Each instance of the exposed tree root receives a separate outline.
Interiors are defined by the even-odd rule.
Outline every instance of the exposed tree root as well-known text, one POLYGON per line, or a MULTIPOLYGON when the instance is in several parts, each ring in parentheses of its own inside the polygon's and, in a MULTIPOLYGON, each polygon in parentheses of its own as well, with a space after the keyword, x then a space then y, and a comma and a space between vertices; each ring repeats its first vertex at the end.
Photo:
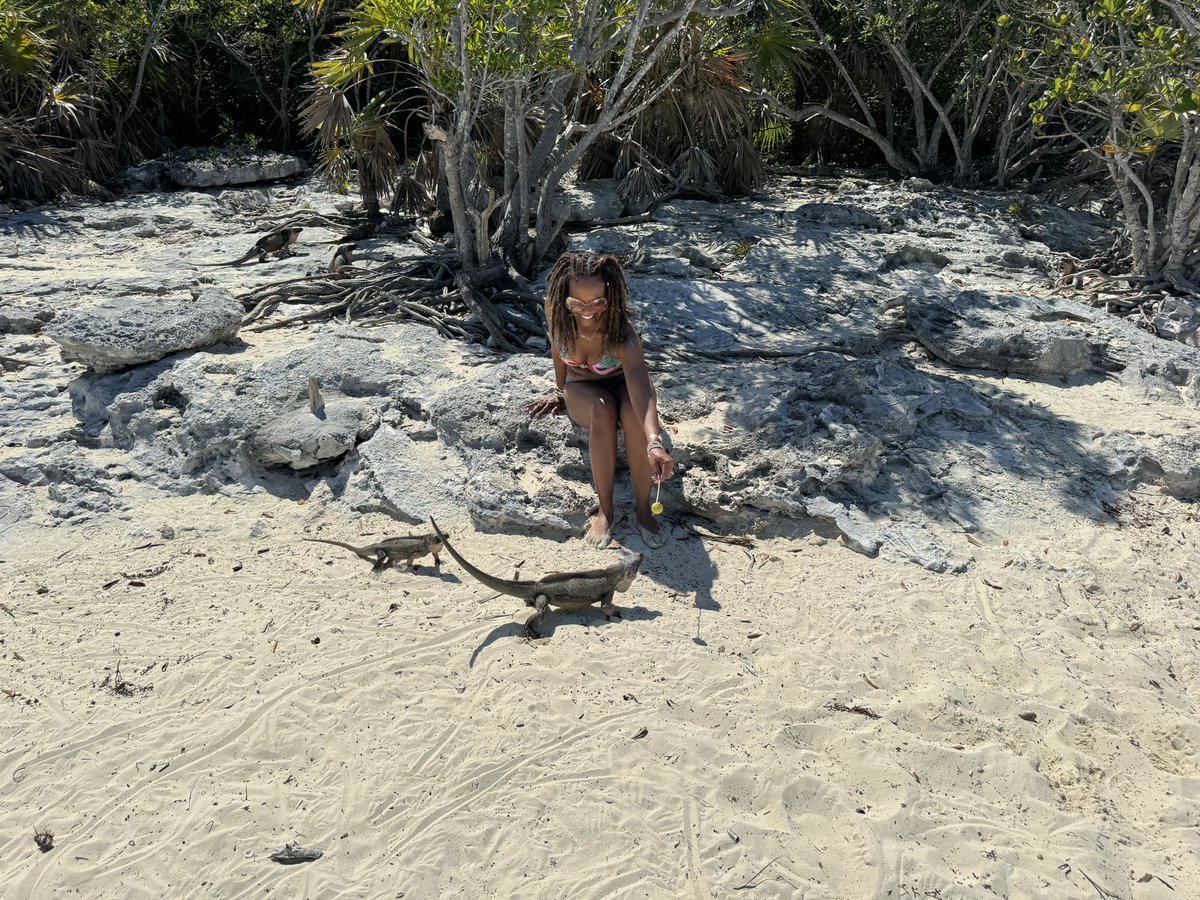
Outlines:
POLYGON ((1066 255, 1060 262, 1060 274, 1052 279, 1050 286, 1055 292, 1121 317, 1129 319, 1148 331, 1158 334, 1153 324, 1165 301, 1174 294, 1195 298, 1197 291, 1189 276, 1181 274, 1171 277, 1164 275, 1138 275, 1127 272, 1112 274, 1112 270, 1127 269, 1131 263, 1129 259, 1110 254, 1081 261, 1066 255))
POLYGON ((530 338, 544 339, 545 327, 541 298, 529 291, 524 279, 513 279, 503 266, 493 264, 468 273, 459 269, 457 256, 442 251, 439 255, 392 261, 372 269, 348 268, 335 275, 324 273, 264 285, 239 297, 247 311, 243 319, 243 331, 259 332, 325 320, 337 320, 365 325, 412 322, 432 327, 447 338, 485 344, 504 352, 544 351, 544 342, 535 348, 529 345, 530 338), (296 314, 277 319, 267 319, 282 303, 310 307, 296 314))

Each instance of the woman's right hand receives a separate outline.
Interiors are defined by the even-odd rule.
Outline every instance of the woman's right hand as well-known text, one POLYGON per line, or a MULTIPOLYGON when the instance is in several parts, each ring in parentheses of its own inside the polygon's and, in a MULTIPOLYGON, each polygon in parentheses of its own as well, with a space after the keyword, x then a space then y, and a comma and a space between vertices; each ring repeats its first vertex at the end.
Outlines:
POLYGON ((550 397, 533 401, 527 404, 525 408, 534 418, 538 418, 549 415, 557 415, 562 413, 565 409, 565 399, 557 394, 550 397))

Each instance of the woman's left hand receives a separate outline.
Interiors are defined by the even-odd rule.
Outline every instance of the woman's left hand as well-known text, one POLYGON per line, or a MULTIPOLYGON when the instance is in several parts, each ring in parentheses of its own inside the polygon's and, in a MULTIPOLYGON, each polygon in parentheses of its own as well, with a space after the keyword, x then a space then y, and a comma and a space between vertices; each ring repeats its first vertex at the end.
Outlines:
POLYGON ((674 468, 674 461, 668 452, 664 448, 656 447, 647 451, 648 458, 651 466, 653 482, 660 482, 668 480, 673 476, 674 468))

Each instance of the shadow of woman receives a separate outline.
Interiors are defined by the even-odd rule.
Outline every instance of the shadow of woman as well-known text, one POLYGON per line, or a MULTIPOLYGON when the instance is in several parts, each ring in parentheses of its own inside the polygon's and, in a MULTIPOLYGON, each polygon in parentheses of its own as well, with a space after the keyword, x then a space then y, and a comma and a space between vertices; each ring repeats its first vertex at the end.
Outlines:
POLYGON ((710 555, 710 551, 701 539, 689 535, 685 537, 676 537, 648 558, 648 565, 643 565, 642 576, 667 588, 674 594, 694 594, 694 605, 697 612, 697 633, 692 641, 703 646, 707 645, 701 636, 703 613, 719 611, 722 604, 714 597, 713 590, 717 576, 717 568, 710 555))

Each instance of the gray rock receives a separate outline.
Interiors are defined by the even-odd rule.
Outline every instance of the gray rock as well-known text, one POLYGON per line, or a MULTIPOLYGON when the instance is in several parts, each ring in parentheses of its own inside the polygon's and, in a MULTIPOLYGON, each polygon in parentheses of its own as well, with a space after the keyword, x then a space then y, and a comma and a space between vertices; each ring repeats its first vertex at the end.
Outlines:
POLYGON ((465 522, 465 502, 462 482, 455 475, 466 467, 460 454, 446 451, 441 445, 425 440, 415 441, 403 432, 384 423, 370 438, 359 445, 348 458, 342 474, 345 484, 340 497, 357 512, 383 512, 410 524, 426 524, 433 515, 444 528, 465 522))
POLYGON ((200 188, 268 182, 296 176, 307 171, 307 164, 300 158, 270 151, 226 151, 213 148, 206 152, 196 151, 182 154, 171 162, 170 178, 179 186, 200 188))
POLYGON ((0 308, 0 334, 32 334, 42 331, 46 324, 52 321, 55 317, 55 310, 43 305, 31 305, 19 306, 5 302, 4 306, 0 308))
POLYGON ((94 514, 124 508, 125 504, 119 497, 120 491, 114 484, 114 473, 98 465, 72 445, 61 444, 56 446, 0 461, 0 484, 7 482, 26 487, 46 487, 50 503, 49 514, 54 518, 62 520, 80 520, 89 518, 94 514))
POLYGON ((1196 346, 1200 345, 1200 307, 1177 297, 1167 297, 1163 302, 1160 309, 1151 322, 1158 335, 1196 346))
POLYGON ((1011 268, 1034 268, 1043 271, 1048 271, 1048 265, 1045 259, 1029 253, 1014 249, 1004 251, 999 256, 999 261, 1004 265, 1011 268))
POLYGON ((929 266, 935 270, 949 265, 951 261, 948 256, 931 247, 912 244, 905 244, 898 249, 888 252, 879 268, 879 272, 887 272, 904 267, 923 266, 929 266))
POLYGON ((116 194, 124 195, 166 190, 171 184, 170 165, 166 159, 160 158, 124 168, 108 185, 116 194))
POLYGON ((45 333, 61 345, 63 358, 85 363, 96 372, 105 373, 160 359, 176 352, 201 348, 236 337, 244 311, 241 304, 224 290, 209 288, 190 301, 153 298, 113 301, 88 309, 72 311, 55 319, 45 333))
POLYGON ((878 218, 854 203, 810 202, 797 207, 795 211, 796 217, 804 221, 833 228, 879 228, 881 223, 878 218))
POLYGON ((570 204, 568 221, 581 222, 616 219, 624 213, 625 202, 618 194, 615 181, 611 179, 597 179, 586 182, 580 182, 564 187, 563 194, 570 204))
POLYGON ((379 413, 366 401, 347 398, 338 392, 323 392, 324 408, 314 415, 308 404, 287 411, 258 429, 249 440, 247 448, 251 458, 262 466, 285 466, 295 470, 306 469, 343 456, 357 444, 373 434, 380 421, 379 413))
POLYGON ((938 357, 956 365, 1031 375, 1072 375, 1107 371, 1118 368, 1107 355, 1107 343, 1087 327, 1091 320, 1079 322, 1077 314, 1059 311, 1051 301, 1014 295, 989 295, 981 290, 961 291, 952 298, 932 293, 909 299, 907 306, 908 321, 922 344, 938 357))
POLYGON ((1115 233, 1113 222, 1093 213, 1062 209, 1051 205, 1038 203, 1030 211, 1031 223, 1018 225, 1018 232, 1025 240, 1039 242, 1055 252, 1066 252, 1078 258, 1088 258, 1102 252, 1112 245, 1115 233))
POLYGON ((1122 488, 1132 488, 1144 483, 1159 487, 1163 493, 1185 500, 1200 498, 1200 457, 1197 453, 1197 440, 1174 435, 1152 436, 1131 434, 1124 432, 1111 432, 1098 439, 1106 452, 1104 459, 1108 465, 1108 473, 1122 488))
POLYGON ((0 375, 0 422, 4 423, 5 443, 16 443, 29 447, 39 447, 62 439, 74 424, 71 418, 71 400, 64 382, 45 380, 30 376, 30 369, 25 369, 23 377, 0 375))
POLYGON ((548 536, 567 537, 579 534, 589 506, 594 502, 594 494, 575 489, 569 483, 550 481, 531 493, 504 471, 493 468, 476 467, 464 486, 469 515, 481 531, 506 531, 514 528, 529 529, 548 536))
POLYGON ((842 504, 836 503, 824 497, 816 497, 806 501, 802 506, 808 515, 831 524, 841 533, 850 548, 869 556, 876 556, 884 542, 877 529, 859 510, 853 510, 842 504))
MULTIPOLYGON (((474 378, 446 386, 430 395, 427 402, 430 421, 446 444, 474 450, 502 452, 508 449, 530 449, 545 442, 539 431, 532 431, 530 418, 523 405, 536 397, 544 396, 553 385, 547 379, 551 364, 549 358, 517 355, 485 368, 474 378)), ((552 426, 563 424, 563 417, 547 423, 552 426)))

